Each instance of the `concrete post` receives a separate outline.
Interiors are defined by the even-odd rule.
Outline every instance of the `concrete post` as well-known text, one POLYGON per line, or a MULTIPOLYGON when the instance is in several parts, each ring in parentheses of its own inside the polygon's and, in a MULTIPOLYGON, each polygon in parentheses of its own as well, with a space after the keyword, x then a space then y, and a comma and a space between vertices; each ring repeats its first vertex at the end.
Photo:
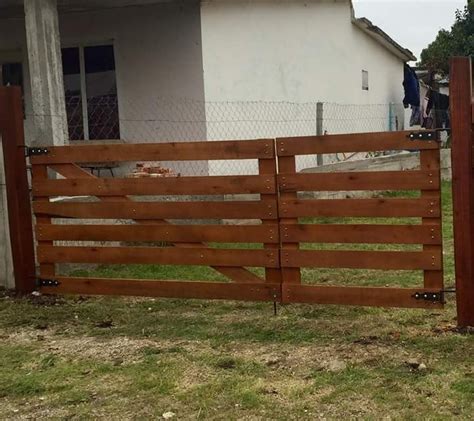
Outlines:
POLYGON ((67 124, 63 75, 57 5, 57 0, 24 0, 25 20, 31 90, 32 102, 32 109, 34 116, 34 135, 31 142, 32 146, 39 145, 62 145, 68 142, 67 124))
MULTIPOLYGON (((319 136, 323 135, 323 103, 319 101, 316 105, 316 135, 319 136)), ((318 153, 317 158, 317 166, 322 166, 323 164, 323 155, 318 153)))
POLYGON ((2 140, 0 136, 0 288, 14 289, 15 285, 13 271, 13 267, 10 242, 9 233, 8 215, 6 203, 6 184, 4 170, 3 151, 1 145, 2 140))

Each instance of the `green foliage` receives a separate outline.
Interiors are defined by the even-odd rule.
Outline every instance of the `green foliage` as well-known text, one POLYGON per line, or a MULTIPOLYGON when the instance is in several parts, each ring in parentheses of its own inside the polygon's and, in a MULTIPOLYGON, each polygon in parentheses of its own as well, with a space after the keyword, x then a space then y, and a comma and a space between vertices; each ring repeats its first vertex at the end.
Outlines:
POLYGON ((421 54, 421 66, 445 75, 449 73, 449 58, 452 56, 467 56, 474 55, 474 0, 470 0, 463 10, 457 10, 456 15, 455 22, 450 30, 441 29, 438 34, 435 40, 424 49, 421 54))

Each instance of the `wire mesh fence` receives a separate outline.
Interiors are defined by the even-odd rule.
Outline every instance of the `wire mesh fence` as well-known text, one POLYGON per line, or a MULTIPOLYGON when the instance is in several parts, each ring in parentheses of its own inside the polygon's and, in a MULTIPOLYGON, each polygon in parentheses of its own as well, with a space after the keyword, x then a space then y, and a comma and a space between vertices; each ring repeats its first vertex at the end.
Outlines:
MULTIPOLYGON (((233 140, 268 138, 401 130, 404 126, 404 109, 402 104, 343 104, 315 102, 298 103, 286 102, 207 102, 184 99, 163 99, 136 101, 128 101, 113 95, 106 95, 88 99, 86 106, 78 96, 66 96, 67 118, 62 119, 70 141, 79 142, 108 141, 120 139, 128 143, 233 140)), ((184 175, 213 175, 258 174, 257 161, 247 160, 243 161, 212 161, 208 162, 196 161, 174 164, 163 162, 162 166, 170 166, 176 171, 184 175)), ((297 170, 311 168, 321 164, 366 158, 365 154, 332 154, 318 159, 315 155, 298 157, 297 170)), ((35 121, 45 116, 26 116, 31 119, 29 138, 34 137, 35 121)))

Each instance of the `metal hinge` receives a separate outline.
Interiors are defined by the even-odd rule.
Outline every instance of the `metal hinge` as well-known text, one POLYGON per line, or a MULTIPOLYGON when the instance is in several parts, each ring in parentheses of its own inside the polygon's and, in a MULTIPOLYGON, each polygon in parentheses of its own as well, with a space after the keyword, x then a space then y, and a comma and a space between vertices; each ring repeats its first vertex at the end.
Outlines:
POLYGON ((52 279, 37 279, 36 283, 38 287, 56 287, 60 285, 60 282, 56 280, 52 279))
POLYGON ((413 132, 409 133, 407 137, 411 140, 438 140, 436 132, 432 131, 416 131, 418 132, 413 132))
POLYGON ((49 152, 48 148, 42 147, 27 147, 26 150, 26 155, 27 157, 39 155, 44 155, 49 153, 49 152))

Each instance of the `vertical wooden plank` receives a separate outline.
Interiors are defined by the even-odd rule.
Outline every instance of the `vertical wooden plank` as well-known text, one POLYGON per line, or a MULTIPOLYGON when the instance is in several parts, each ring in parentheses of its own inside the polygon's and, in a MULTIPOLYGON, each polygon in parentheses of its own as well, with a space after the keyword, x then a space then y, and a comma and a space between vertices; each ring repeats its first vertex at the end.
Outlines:
MULTIPOLYGON (((55 263, 40 263, 39 267, 40 277, 44 279, 52 279, 56 276, 55 263)), ((32 179, 37 181, 42 180, 48 179, 48 169, 46 165, 32 165, 32 179)), ((36 224, 51 224, 51 218, 44 216, 36 216, 36 224)), ((53 246, 55 241, 38 241, 38 246, 47 245, 53 246)), ((42 202, 49 202, 49 197, 34 197, 35 201, 42 202)))
MULTIPOLYGON (((440 152, 438 148, 433 150, 424 150, 420 151, 420 169, 428 171, 433 180, 433 183, 438 183, 441 187, 440 163, 440 152)), ((424 287, 428 289, 443 289, 443 268, 439 270, 424 270, 424 287)), ((421 190, 421 198, 433 199, 431 212, 441 215, 441 188, 437 190, 421 190), (436 210, 435 206, 440 206, 436 210)), ((438 233, 442 233, 442 220, 441 216, 437 218, 422 218, 422 225, 429 225, 432 231, 433 237, 438 233)), ((437 256, 442 255, 442 236, 441 234, 439 244, 423 245, 423 250, 428 251, 433 253, 433 264, 437 256)))
MULTIPOLYGON (((280 236, 281 246, 280 255, 281 263, 283 264, 287 256, 285 253, 286 250, 299 250, 299 243, 290 243, 285 241, 285 225, 293 225, 298 224, 298 218, 286 218, 284 214, 280 214, 280 236)), ((296 161, 295 156, 278 157, 278 170, 280 174, 291 174, 296 173, 296 161)), ((301 273, 300 268, 285 268, 281 267, 282 277, 282 284, 288 283, 297 284, 301 283, 301 273)), ((297 192, 281 192, 279 198, 280 202, 283 204, 286 200, 297 199, 297 192)), ((282 294, 282 302, 290 302, 291 298, 287 297, 286 294, 282 294)), ((284 175, 281 179, 281 183, 285 184, 284 175)), ((277 153, 281 146, 277 142, 277 153)))
POLYGON ((7 196, 7 204, 15 283, 16 291, 24 294, 32 292, 35 288, 35 262, 30 198, 26 165, 21 88, 16 87, 0 88, 0 132, 2 136, 2 140, 7 196))
MULTIPOLYGON (((269 159, 259 159, 259 174, 263 175, 267 175, 271 178, 273 185, 276 185, 276 175, 277 171, 276 164, 276 158, 269 159)), ((278 192, 274 194, 261 194, 261 201, 266 202, 269 204, 276 204, 276 215, 271 215, 269 211, 269 219, 262 219, 262 224, 275 224, 275 221, 278 216, 278 208, 277 204, 278 192)), ((282 278, 280 269, 269 268, 265 268, 265 281, 271 283, 281 283, 282 278)), ((279 261, 279 244, 264 244, 264 249, 273 249, 275 253, 275 259, 279 261)), ((280 234, 276 231, 274 234, 275 237, 280 234)))
POLYGON ((473 139, 471 105, 472 97, 472 70, 471 59, 467 57, 453 57, 450 63, 451 67, 450 76, 450 98, 452 141, 452 172, 455 256, 457 311, 457 322, 459 327, 474 326, 474 249, 473 245, 474 229, 474 186, 472 162, 472 155, 473 139))

